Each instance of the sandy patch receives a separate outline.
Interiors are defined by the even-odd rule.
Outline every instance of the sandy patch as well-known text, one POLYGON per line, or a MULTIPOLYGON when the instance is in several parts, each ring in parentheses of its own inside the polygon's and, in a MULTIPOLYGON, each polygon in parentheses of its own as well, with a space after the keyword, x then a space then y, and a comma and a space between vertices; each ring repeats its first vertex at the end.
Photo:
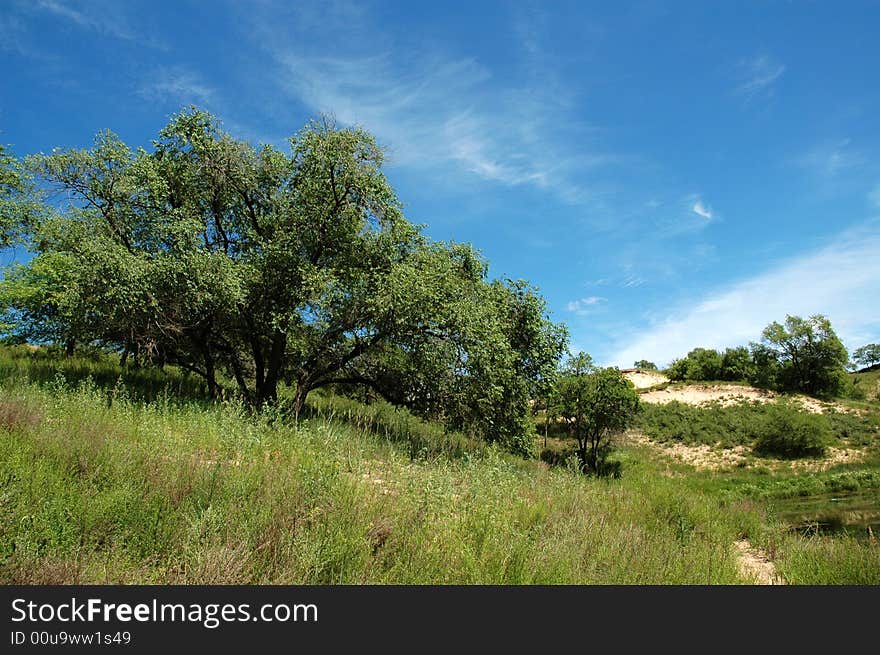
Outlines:
POLYGON ((777 397, 771 392, 747 386, 691 384, 692 385, 669 387, 665 389, 646 392, 640 395, 641 400, 648 403, 663 404, 675 401, 697 406, 719 401, 722 405, 730 405, 748 401, 771 402, 777 397))
POLYGON ((826 470, 838 464, 844 464, 857 463, 863 461, 867 455, 867 451, 863 449, 842 449, 829 446, 826 456, 821 459, 781 460, 773 460, 783 462, 794 469, 810 472, 818 472, 826 470))
POLYGON ((632 431, 627 434, 627 439, 632 443, 649 446, 663 455, 701 470, 709 470, 716 471, 722 469, 733 468, 748 460, 749 450, 744 446, 739 446, 723 449, 705 444, 663 443, 655 442, 641 432, 632 431))
POLYGON ((778 573, 775 566, 766 553, 752 545, 748 540, 743 539, 735 542, 738 553, 738 565, 740 574, 754 584, 763 585, 785 585, 785 580, 778 573))
MULTIPOLYGON (((690 384, 687 385, 667 387, 666 389, 650 391, 640 394, 641 400, 648 403, 663 404, 675 401, 697 406, 705 405, 716 402, 726 406, 746 402, 757 402, 764 403, 775 402, 784 397, 774 392, 743 385, 730 385, 690 384)), ((813 413, 824 413, 832 410, 842 412, 859 413, 839 403, 828 403, 803 395, 791 396, 791 398, 802 406, 804 410, 813 413)))
POLYGON ((728 448, 722 448, 718 445, 713 446, 705 444, 664 443, 656 442, 640 432, 634 431, 627 433, 626 439, 631 443, 649 446, 662 455, 700 470, 717 471, 739 467, 761 467, 775 469, 787 469, 803 472, 822 472, 838 464, 857 463, 865 458, 867 451, 863 449, 845 449, 829 447, 826 456, 820 459, 810 459, 790 460, 753 456, 749 447, 744 445, 739 445, 728 448))
POLYGON ((638 369, 631 369, 622 371, 624 377, 632 382, 636 389, 646 389, 661 384, 669 382, 669 379, 664 375, 655 371, 646 371, 638 369))

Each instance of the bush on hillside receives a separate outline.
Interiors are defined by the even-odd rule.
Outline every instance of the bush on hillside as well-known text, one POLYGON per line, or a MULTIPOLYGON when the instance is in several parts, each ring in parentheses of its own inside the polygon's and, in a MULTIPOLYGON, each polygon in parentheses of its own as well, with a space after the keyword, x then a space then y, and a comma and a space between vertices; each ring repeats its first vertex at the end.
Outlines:
POLYGON ((824 416, 805 412, 785 403, 781 403, 769 406, 764 420, 754 426, 755 435, 754 450, 757 454, 775 456, 790 459, 805 457, 822 457, 826 452, 828 443, 831 437, 831 426, 824 416))

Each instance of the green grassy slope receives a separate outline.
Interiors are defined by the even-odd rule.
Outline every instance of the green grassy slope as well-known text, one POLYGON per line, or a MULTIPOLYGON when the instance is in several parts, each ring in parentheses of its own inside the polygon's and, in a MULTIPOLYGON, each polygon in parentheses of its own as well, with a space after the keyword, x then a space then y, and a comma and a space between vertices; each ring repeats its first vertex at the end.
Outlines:
POLYGON ((821 547, 782 534, 760 504, 720 490, 698 475, 669 475, 669 465, 654 461, 646 448, 623 451, 624 476, 617 480, 592 479, 536 461, 526 461, 452 438, 441 447, 432 447, 431 429, 402 418, 419 440, 403 439, 389 416, 324 399, 323 410, 296 427, 279 416, 248 417, 234 402, 211 404, 200 398, 197 384, 172 374, 168 382, 149 371, 128 371, 121 382, 112 361, 52 360, 19 351, 0 351, 0 583, 272 583, 295 584, 382 583, 486 583, 721 584, 741 582, 733 542, 744 536, 774 547, 796 581, 880 582, 880 549, 823 541, 821 547))

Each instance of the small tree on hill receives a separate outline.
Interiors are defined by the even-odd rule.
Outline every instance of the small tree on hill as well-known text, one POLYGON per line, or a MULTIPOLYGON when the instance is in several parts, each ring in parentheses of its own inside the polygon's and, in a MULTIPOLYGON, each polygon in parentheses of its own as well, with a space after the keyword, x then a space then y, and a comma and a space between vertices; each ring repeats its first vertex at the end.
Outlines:
POLYGON ((640 408, 638 395, 630 382, 624 378, 618 368, 597 368, 593 366, 590 356, 584 353, 580 353, 568 362, 557 385, 557 402, 558 414, 564 423, 570 436, 577 441, 582 472, 601 474, 609 452, 613 435, 620 432, 630 425, 640 408))
POLYGON ((846 382, 845 368, 848 361, 847 351, 835 333, 828 318, 822 315, 814 315, 806 319, 796 316, 787 316, 784 324, 773 322, 765 328, 762 335, 763 349, 753 349, 753 353, 773 356, 778 366, 778 386, 787 391, 794 391, 816 396, 832 396, 840 393, 846 382))
POLYGON ((880 362, 880 344, 868 344, 855 350, 852 358, 855 363, 864 367, 870 367, 880 362))
POLYGON ((647 360, 639 360, 634 363, 634 367, 643 370, 647 370, 656 371, 658 368, 655 363, 647 360))
POLYGON ((672 361, 666 370, 665 373, 670 380, 677 381, 681 381, 687 379, 688 367, 688 362, 687 358, 677 358, 672 361))
POLYGON ((722 367, 722 356, 716 349, 696 348, 688 353, 686 357, 674 360, 671 364, 667 372, 668 377, 673 380, 688 380, 699 381, 716 380, 720 378, 722 367))
POLYGON ((751 380, 754 375, 754 365, 749 349, 743 346, 732 348, 727 348, 722 356, 721 370, 720 375, 721 379, 729 381, 746 381, 751 380))

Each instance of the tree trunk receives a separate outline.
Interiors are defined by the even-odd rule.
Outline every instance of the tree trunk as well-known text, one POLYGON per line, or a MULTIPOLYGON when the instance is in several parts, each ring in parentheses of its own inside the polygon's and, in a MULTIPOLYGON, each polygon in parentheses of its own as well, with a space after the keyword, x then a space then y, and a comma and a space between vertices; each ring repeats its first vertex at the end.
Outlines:
POLYGON ((76 340, 74 339, 68 339, 65 343, 65 356, 69 358, 75 354, 76 340))
POLYGON ((218 399, 220 395, 220 387, 216 380, 216 374, 215 361, 210 349, 206 343, 202 342, 198 344, 202 352, 202 356, 204 364, 205 379, 209 396, 212 400, 218 399))
POLYGON ((294 397, 293 406, 294 416, 294 420, 297 424, 298 422, 301 411, 305 408, 306 399, 310 390, 307 382, 301 381, 297 386, 294 397))
POLYGON ((254 399, 246 381, 242 367, 235 354, 233 354, 231 361, 234 376, 239 386, 240 391, 247 405, 252 408, 254 407, 254 399))
POLYGON ((589 473, 589 464, 588 455, 587 451, 586 444, 578 450, 579 458, 581 462, 581 469, 582 473, 589 473))
POLYGON ((220 388, 216 380, 216 375, 213 358, 207 353, 205 355, 205 378, 209 397, 213 400, 219 399, 220 394, 220 388))
POLYGON ((256 384, 257 391, 256 396, 257 410, 267 405, 273 405, 277 403, 277 389, 282 369, 284 354, 286 347, 286 335, 281 332, 276 332, 273 337, 267 365, 263 371, 258 369, 256 384))
POLYGON ((270 376, 266 376, 264 382, 258 390, 256 396, 256 409, 259 410, 267 406, 273 405, 277 403, 277 380, 270 376))

